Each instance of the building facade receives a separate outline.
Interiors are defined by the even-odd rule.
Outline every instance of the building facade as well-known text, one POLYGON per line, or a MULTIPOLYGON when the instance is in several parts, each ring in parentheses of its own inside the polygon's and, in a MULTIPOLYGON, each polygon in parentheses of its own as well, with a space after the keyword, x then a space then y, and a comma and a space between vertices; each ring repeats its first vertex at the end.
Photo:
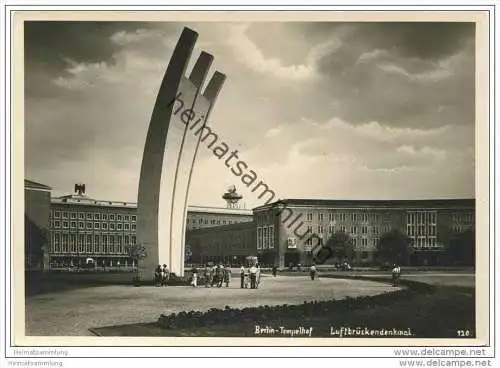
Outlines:
POLYGON ((72 266, 82 266, 88 259, 92 259, 97 267, 134 267, 136 262, 128 256, 127 247, 131 244, 135 244, 136 239, 136 205, 132 203, 94 200, 81 193, 51 199, 50 219, 51 239, 50 264, 51 269, 72 266))
MULTIPOLYGON (((75 194, 50 199, 49 192, 49 205, 47 209, 47 224, 50 242, 48 263, 52 269, 84 265, 90 258, 98 267, 119 268, 132 268, 136 266, 136 262, 128 255, 127 247, 136 243, 136 235, 137 207, 136 203, 99 200, 92 199, 85 194, 85 185, 75 185, 75 194)), ((228 208, 189 206, 186 221, 186 230, 206 228, 252 221, 253 216, 251 210, 228 208)))
POLYGON ((450 237, 454 234, 475 227, 475 199, 366 201, 360 200, 323 200, 287 199, 259 207, 254 209, 254 219, 256 230, 256 247, 259 258, 263 263, 274 263, 282 267, 291 264, 308 264, 312 262, 312 252, 316 245, 326 242, 334 233, 340 231, 348 233, 353 240, 355 253, 355 262, 359 264, 368 264, 374 261, 378 241, 383 234, 393 229, 399 229, 409 237, 415 250, 414 262, 428 264, 439 263, 438 259, 450 237))
POLYGON ((48 260, 50 245, 50 240, 49 223, 51 199, 51 192, 52 188, 46 185, 29 180, 24 180, 25 214, 25 270, 40 269, 48 268, 48 260))
POLYGON ((253 221, 253 214, 252 210, 232 208, 205 207, 199 206, 189 206, 188 211, 186 227, 186 231, 198 229, 208 228, 245 222, 249 222, 253 221))
MULTIPOLYGON (((340 231, 348 233, 354 242, 355 257, 352 261, 358 264, 369 264, 375 261, 376 249, 380 237, 393 229, 398 229, 409 237, 415 250, 413 262, 421 264, 437 264, 445 246, 454 235, 475 227, 475 199, 413 200, 329 200, 285 199, 249 210, 237 208, 227 208, 192 206, 188 208, 186 223, 186 261, 194 263, 213 261, 237 264, 244 261, 245 256, 257 255, 263 265, 278 265, 283 268, 291 263, 307 265, 312 262, 313 251, 320 243, 326 243, 333 234, 340 231)), ((59 268, 84 264, 88 259, 92 259, 98 267, 136 267, 135 261, 129 257, 127 247, 136 243, 137 203, 95 200, 85 195, 85 186, 75 186, 75 194, 50 199, 51 188, 35 182, 25 181, 26 249, 45 248, 43 260, 44 267, 59 268)), ((28 263, 34 258, 26 257, 28 263)))
POLYGON ((235 266, 239 265, 244 263, 246 257, 250 255, 256 255, 256 237, 255 224, 252 220, 251 222, 243 222, 209 228, 195 229, 188 231, 186 235, 186 247, 189 247, 191 252, 190 263, 205 264, 209 262, 221 262, 235 266))

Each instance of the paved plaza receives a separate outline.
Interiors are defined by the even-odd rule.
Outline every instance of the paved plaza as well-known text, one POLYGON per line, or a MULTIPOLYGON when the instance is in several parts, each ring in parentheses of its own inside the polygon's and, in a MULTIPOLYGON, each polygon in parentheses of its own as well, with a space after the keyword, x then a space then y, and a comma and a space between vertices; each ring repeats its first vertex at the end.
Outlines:
POLYGON ((135 287, 131 286, 108 286, 85 288, 30 297, 26 299, 26 336, 81 336, 92 335, 88 329, 113 325, 152 322, 156 321, 160 314, 192 310, 205 311, 211 308, 223 308, 227 306, 238 308, 267 305, 294 304, 301 304, 305 301, 340 299, 365 295, 373 295, 395 291, 392 285, 363 280, 321 278, 312 282, 307 276, 288 277, 284 276, 273 277, 265 275, 262 279, 259 289, 239 289, 239 278, 233 278, 230 288, 208 288, 202 287, 194 288, 185 286, 160 288, 151 286, 135 287))

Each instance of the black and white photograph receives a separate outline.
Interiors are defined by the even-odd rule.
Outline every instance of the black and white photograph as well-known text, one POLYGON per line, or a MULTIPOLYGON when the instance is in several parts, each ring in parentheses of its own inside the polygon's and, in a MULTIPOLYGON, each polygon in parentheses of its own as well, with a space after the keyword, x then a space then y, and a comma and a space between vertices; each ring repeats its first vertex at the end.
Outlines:
POLYGON ((190 346, 190 338, 207 338, 206 345, 355 345, 362 344, 412 346, 443 339, 455 345, 489 344, 489 232, 490 224, 487 103, 488 71, 487 13, 475 12, 433 16, 423 13, 340 15, 261 14, 240 12, 215 14, 187 12, 163 17, 153 14, 81 14, 75 13, 14 15, 15 66, 24 78, 16 79, 21 113, 12 126, 20 130, 21 177, 24 182, 24 225, 16 224, 25 248, 13 235, 11 271, 22 303, 11 312, 22 321, 17 336, 32 340, 59 337, 59 347, 79 336, 96 347, 109 337, 120 347, 123 338, 154 338, 190 346), (210 338, 227 338, 223 344, 210 338))

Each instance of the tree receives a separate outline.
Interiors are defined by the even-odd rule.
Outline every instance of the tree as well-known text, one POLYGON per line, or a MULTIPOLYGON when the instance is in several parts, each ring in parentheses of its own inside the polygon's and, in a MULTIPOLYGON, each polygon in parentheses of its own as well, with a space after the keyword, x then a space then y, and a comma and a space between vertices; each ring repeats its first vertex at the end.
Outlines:
POLYGON ((326 245, 332 250, 334 257, 337 257, 340 261, 340 259, 351 260, 354 255, 354 244, 353 240, 349 234, 343 231, 339 231, 335 233, 327 240, 326 245))
POLYGON ((343 261, 352 259, 354 252, 354 244, 352 239, 348 233, 342 231, 338 231, 331 236, 324 244, 320 244, 313 249, 314 255, 314 261, 319 264, 325 263, 329 259, 336 259, 339 261, 343 261))
POLYGON ((147 254, 146 249, 143 245, 139 244, 131 244, 126 247, 126 251, 129 257, 133 259, 133 260, 137 262, 141 260, 142 259, 146 258, 147 254))
POLYGON ((377 244, 377 257, 380 261, 388 263, 405 265, 408 262, 410 254, 414 251, 411 245, 411 240, 405 233, 398 229, 392 229, 392 230, 382 235, 377 244))
POLYGON ((447 248, 447 252, 450 257, 451 261, 455 264, 468 265, 475 265, 475 229, 468 229, 464 231, 454 235, 451 239, 447 248))
MULTIPOLYGON (((126 250, 129 257, 133 259, 134 261, 138 262, 142 259, 146 258, 147 256, 146 248, 143 245, 139 244, 131 244, 127 246, 126 245, 126 250)), ((141 276, 139 272, 139 268, 137 266, 137 274, 133 277, 133 282, 135 286, 140 286, 141 280, 141 276)))

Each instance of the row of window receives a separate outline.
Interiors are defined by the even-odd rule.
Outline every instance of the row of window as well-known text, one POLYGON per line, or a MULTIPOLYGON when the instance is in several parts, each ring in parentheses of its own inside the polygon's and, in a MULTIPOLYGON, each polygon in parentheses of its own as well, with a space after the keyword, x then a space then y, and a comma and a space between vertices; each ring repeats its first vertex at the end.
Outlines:
POLYGON ((52 217, 58 219, 65 219, 96 220, 125 221, 136 221, 136 215, 128 215, 109 213, 102 213, 80 212, 72 212, 52 211, 52 217))
MULTIPOLYGON (((353 238, 353 243, 354 247, 358 247, 356 248, 363 247, 367 247, 369 243, 369 239, 367 238, 353 238)), ((373 245, 373 242, 370 244, 373 245)))
POLYGON ((105 244, 109 242, 111 244, 115 243, 119 244, 123 243, 127 245, 136 241, 136 236, 132 235, 102 235, 80 234, 54 233, 53 236, 53 243, 56 244, 62 242, 76 243, 78 241, 79 244, 90 244, 94 243, 97 244, 101 243, 101 242, 105 244))
MULTIPOLYGON (((366 247, 370 245, 376 246, 380 238, 370 238, 365 237, 359 238, 354 237, 352 239, 354 247, 366 247)), ((320 246, 324 244, 324 239, 320 236, 314 239, 310 238, 306 239, 304 250, 307 251, 311 251, 313 246, 320 246)), ((296 238, 288 238, 288 248, 296 248, 296 238)))
POLYGON ((221 225, 232 224, 241 222, 243 221, 229 220, 212 219, 209 221, 208 219, 204 219, 200 218, 201 219, 189 219, 187 220, 187 224, 198 225, 203 225, 201 224, 209 225, 207 224, 216 225, 221 225))
POLYGON ((408 212, 407 215, 407 224, 410 225, 416 225, 414 224, 423 225, 430 224, 435 225, 437 221, 437 215, 436 211, 416 211, 414 212, 408 212))
MULTIPOLYGON (((361 212, 339 212, 332 210, 321 211, 310 211, 305 213, 306 221, 311 222, 315 220, 322 222, 327 219, 330 222, 353 222, 370 223, 391 222, 393 219, 393 213, 385 211, 361 212)), ((425 210, 414 210, 406 211, 407 224, 436 224, 437 220, 437 210, 425 210)), ((474 211, 468 212, 457 212, 453 214, 453 222, 459 224, 464 224, 469 225, 474 223, 474 211)), ((256 220, 260 223, 272 222, 274 214, 268 213, 259 215, 256 220)), ((295 215, 292 209, 287 208, 281 212, 281 216, 286 219, 290 218, 295 215)))
POLYGON ((407 235, 410 236, 425 236, 427 235, 432 236, 436 236, 437 234, 437 228, 435 224, 433 225, 407 225, 407 235))
POLYGON ((418 248, 433 248, 438 247, 437 238, 434 236, 427 236, 429 237, 423 236, 412 236, 411 239, 413 247, 418 248))
POLYGON ((274 249, 275 233, 274 225, 270 225, 272 226, 257 227, 257 248, 258 250, 263 249, 274 249))
MULTIPOLYGON (((375 222, 383 220, 386 221, 390 221, 391 217, 390 214, 370 213, 349 213, 333 212, 329 212, 328 215, 328 219, 330 222, 337 221, 346 222, 344 221, 359 222, 375 222)), ((306 215, 306 221, 313 221, 315 216, 319 222, 324 221, 325 214, 321 212, 308 212, 306 215)))
MULTIPOLYGON (((438 247, 436 236, 414 236, 410 237, 414 246, 418 248, 427 247, 438 247)), ((357 249, 370 247, 375 248, 379 241, 378 237, 371 238, 365 237, 352 237, 353 247, 357 249)), ((324 242, 323 238, 319 237, 313 241, 310 237, 305 241, 304 251, 311 251, 313 246, 319 245, 321 246, 324 242)), ((288 238, 288 248, 296 248, 297 240, 294 238, 288 238)))
POLYGON ((60 244, 53 244, 53 253, 75 253, 98 254, 125 254, 125 249, 123 245, 119 245, 115 244, 113 245, 109 244, 107 245, 101 244, 93 246, 91 245, 79 245, 71 244, 64 243, 60 244))
POLYGON ((131 224, 127 223, 113 223, 85 222, 81 221, 77 223, 76 221, 70 221, 50 220, 50 227, 56 228, 71 229, 77 229, 77 228, 81 230, 85 229, 90 230, 112 230, 110 231, 119 230, 117 231, 126 230, 136 230, 136 224, 134 223, 131 224))
POLYGON ((119 235, 99 235, 55 233, 52 239, 52 251, 55 253, 78 253, 126 253, 126 247, 136 242, 136 237, 132 235, 127 235, 123 236, 119 235))
MULTIPOLYGON (((135 260, 131 260, 124 257, 119 256, 118 260, 109 259, 96 259, 95 262, 96 266, 101 267, 114 267, 112 266, 118 267, 122 266, 123 267, 135 267, 135 260)), ((54 269, 71 266, 78 264, 78 260, 74 259, 74 256, 55 256, 51 257, 49 267, 50 269, 54 269)), ((117 256, 113 256, 114 259, 117 256)))
MULTIPOLYGON (((328 233, 331 234, 335 233, 336 231, 347 232, 353 235, 362 234, 366 234, 379 235, 382 233, 390 231, 391 227, 389 226, 371 227, 365 226, 357 227, 355 226, 347 227, 344 225, 335 226, 331 224, 328 228, 328 233)), ((320 225, 316 225, 316 234, 324 234, 325 230, 324 226, 320 225)), ((312 233, 314 228, 310 225, 307 225, 307 233, 312 233)))
POLYGON ((459 224, 466 225, 472 225, 474 222, 474 217, 472 213, 454 213, 452 216, 452 220, 454 224, 461 225, 459 224))
POLYGON ((454 225, 453 227, 453 231, 456 233, 461 233, 465 231, 465 230, 469 230, 471 227, 471 225, 454 225))

